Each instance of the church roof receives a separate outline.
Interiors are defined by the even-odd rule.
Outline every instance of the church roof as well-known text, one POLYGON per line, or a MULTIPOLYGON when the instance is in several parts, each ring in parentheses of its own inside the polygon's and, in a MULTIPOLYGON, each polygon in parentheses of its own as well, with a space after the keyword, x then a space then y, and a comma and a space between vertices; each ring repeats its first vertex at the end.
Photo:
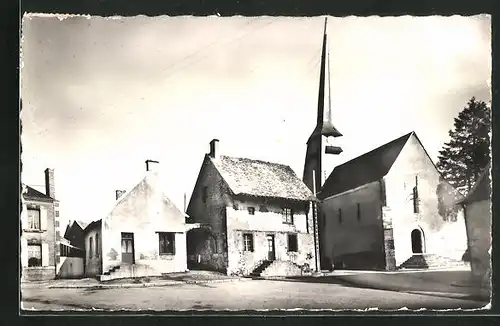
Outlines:
POLYGON ((47 201, 54 201, 54 199, 47 195, 29 186, 26 186, 25 191, 22 196, 26 199, 40 200, 47 201))
POLYGON ((491 165, 489 163, 478 179, 473 187, 470 191, 466 198, 464 198, 460 203, 466 204, 485 200, 489 200, 491 197, 491 189, 490 176, 489 178, 490 173, 490 169, 491 165))
POLYGON ((325 182, 318 197, 322 199, 350 190, 381 179, 387 174, 409 138, 414 133, 411 132, 362 155, 334 168, 332 172, 325 182))
POLYGON ((211 159, 221 175, 235 195, 241 194, 259 197, 280 198, 304 201, 313 200, 313 194, 289 166, 281 164, 262 161, 245 158, 239 158, 220 155, 218 159, 211 159))

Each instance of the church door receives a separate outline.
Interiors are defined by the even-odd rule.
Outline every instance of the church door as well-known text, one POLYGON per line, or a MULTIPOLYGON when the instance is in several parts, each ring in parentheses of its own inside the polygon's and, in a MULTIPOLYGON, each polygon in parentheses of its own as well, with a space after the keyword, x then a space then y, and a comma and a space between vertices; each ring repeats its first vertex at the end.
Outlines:
POLYGON ((421 254, 423 250, 422 249, 422 233, 420 230, 416 229, 415 229, 411 232, 412 252, 415 254, 421 254))

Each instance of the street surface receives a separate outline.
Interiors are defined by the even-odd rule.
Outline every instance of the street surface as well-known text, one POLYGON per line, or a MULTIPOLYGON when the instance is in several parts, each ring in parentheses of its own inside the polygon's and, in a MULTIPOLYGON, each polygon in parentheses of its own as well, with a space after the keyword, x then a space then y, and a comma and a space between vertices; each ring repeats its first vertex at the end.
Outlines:
POLYGON ((22 293, 23 309, 43 309, 52 310, 56 309, 71 310, 89 309, 120 310, 226 310, 245 310, 290 309, 298 308, 307 309, 327 309, 342 310, 376 308, 383 310, 396 310, 401 308, 416 309, 424 308, 431 309, 475 309, 483 307, 488 303, 461 299, 444 297, 443 295, 427 295, 351 287, 338 284, 258 280, 221 283, 195 284, 180 284, 161 287, 96 289, 89 288, 74 289, 23 288, 22 293))

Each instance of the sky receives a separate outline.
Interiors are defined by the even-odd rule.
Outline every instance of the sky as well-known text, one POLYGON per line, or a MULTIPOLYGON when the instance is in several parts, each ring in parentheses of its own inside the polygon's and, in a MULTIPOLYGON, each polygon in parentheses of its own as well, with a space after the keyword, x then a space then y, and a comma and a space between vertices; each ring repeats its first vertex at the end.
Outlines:
MULTIPOLYGON (((60 19, 56 17, 30 15, 23 18, 21 47, 22 145, 22 182, 44 191, 44 169, 55 168, 56 197, 60 202, 61 223, 71 220, 93 221, 104 217, 112 207, 117 189, 131 190, 144 176, 146 158, 161 162, 161 175, 166 193, 182 210, 185 193, 189 199, 210 140, 218 138, 220 154, 288 164, 301 178, 303 171, 306 142, 315 126, 318 96, 320 62, 324 17, 166 17, 71 17, 60 19)), ((469 17, 349 17, 328 19, 332 115, 334 123, 343 135, 334 141, 345 150, 333 163, 340 164, 414 130, 435 162, 455 118, 472 96, 484 101, 491 100, 491 24, 489 14, 469 17)))

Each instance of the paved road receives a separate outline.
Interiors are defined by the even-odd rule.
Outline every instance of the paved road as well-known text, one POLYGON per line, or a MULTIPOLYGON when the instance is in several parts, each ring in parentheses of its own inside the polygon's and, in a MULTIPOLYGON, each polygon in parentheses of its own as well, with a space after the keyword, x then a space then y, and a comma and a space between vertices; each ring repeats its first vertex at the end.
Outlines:
POLYGON ((458 308, 469 309, 483 307, 487 303, 434 296, 349 287, 337 284, 327 284, 260 280, 254 280, 243 282, 218 283, 204 284, 186 284, 161 287, 141 288, 93 289, 22 289, 23 309, 90 309, 157 310, 219 310, 223 309, 236 310, 289 309, 299 308, 306 309, 364 309, 377 307, 384 310, 394 310, 405 307, 412 309, 426 308, 431 309, 454 309, 458 308))

